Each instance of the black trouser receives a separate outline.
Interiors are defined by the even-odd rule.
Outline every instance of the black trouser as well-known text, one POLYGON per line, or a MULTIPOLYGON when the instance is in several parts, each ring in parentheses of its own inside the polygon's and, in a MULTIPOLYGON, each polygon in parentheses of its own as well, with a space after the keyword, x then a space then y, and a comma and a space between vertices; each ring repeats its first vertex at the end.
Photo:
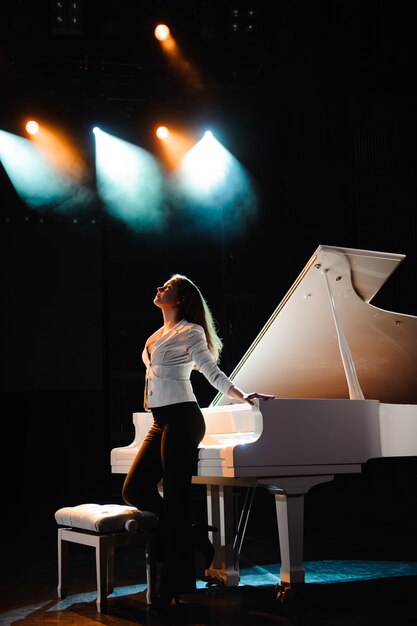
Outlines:
POLYGON ((197 473, 198 446, 205 434, 205 424, 203 414, 196 402, 185 402, 152 409, 154 421, 135 458, 124 482, 122 494, 126 503, 139 509, 155 512, 161 521, 165 567, 161 576, 160 587, 161 591, 185 592, 195 589, 194 555, 191 532, 191 492, 192 476, 197 473), (158 483, 163 480, 163 499, 159 493, 158 483))

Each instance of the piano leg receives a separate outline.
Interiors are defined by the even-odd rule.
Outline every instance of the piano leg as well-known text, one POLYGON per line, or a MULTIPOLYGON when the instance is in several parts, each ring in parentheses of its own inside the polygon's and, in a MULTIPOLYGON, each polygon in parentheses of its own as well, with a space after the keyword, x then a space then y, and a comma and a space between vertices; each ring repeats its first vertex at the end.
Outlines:
POLYGON ((303 560, 303 529, 304 507, 304 494, 287 496, 285 493, 275 493, 275 502, 277 518, 280 550, 281 559, 280 576, 281 584, 304 583, 305 571, 303 560))
POLYGON ((207 506, 208 524, 218 528, 220 532, 212 533, 211 539, 213 542, 215 553, 212 565, 207 571, 207 575, 213 579, 217 580, 226 586, 238 586, 240 577, 238 559, 235 558, 235 540, 234 517, 233 487, 216 484, 207 484, 207 506))
POLYGON ((277 597, 282 603, 292 599, 296 590, 305 580, 305 571, 303 558, 304 522, 304 495, 315 485, 333 480, 334 476, 312 476, 310 477, 287 477, 279 479, 279 486, 268 484, 268 480, 262 481, 268 490, 275 495, 275 500, 281 560, 280 575, 281 585, 277 585, 277 597))

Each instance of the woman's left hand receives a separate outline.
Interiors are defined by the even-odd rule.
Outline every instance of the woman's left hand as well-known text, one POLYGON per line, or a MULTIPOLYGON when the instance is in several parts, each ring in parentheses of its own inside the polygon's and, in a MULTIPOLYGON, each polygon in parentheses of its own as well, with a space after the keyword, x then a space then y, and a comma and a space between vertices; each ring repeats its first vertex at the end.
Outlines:
POLYGON ((252 393, 244 394, 243 400, 253 406, 254 404, 253 399, 260 399, 265 400, 274 399, 276 396, 273 394, 266 394, 255 392, 250 392, 252 393))

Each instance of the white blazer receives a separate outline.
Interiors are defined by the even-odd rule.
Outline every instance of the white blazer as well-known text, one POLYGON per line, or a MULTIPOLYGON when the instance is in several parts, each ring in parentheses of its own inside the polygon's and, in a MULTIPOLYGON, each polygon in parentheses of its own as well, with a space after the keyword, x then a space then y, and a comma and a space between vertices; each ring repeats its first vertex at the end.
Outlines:
POLYGON ((148 339, 142 354, 142 358, 146 368, 146 377, 144 399, 144 406, 146 410, 153 408, 181 402, 196 401, 190 378, 192 370, 196 369, 204 375, 213 387, 222 393, 227 394, 233 383, 218 367, 209 350, 204 330, 200 325, 187 322, 184 318, 169 332, 162 336, 162 327, 148 339), (156 342, 152 340, 157 336, 156 342))

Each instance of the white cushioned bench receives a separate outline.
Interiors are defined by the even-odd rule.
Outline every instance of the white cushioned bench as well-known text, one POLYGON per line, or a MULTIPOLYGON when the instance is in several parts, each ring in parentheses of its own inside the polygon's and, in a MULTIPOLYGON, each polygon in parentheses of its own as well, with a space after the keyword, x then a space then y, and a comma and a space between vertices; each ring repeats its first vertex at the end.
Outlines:
POLYGON ((107 596, 114 590, 114 547, 119 546, 144 544, 145 550, 146 577, 147 585, 146 600, 150 605, 154 593, 156 580, 156 532, 157 516, 153 513, 141 510, 126 505, 88 503, 75 506, 61 508, 55 512, 55 519, 58 525, 58 598, 65 598, 67 594, 66 583, 67 574, 68 544, 73 543, 95 547, 96 563, 97 593, 97 606, 98 612, 107 612, 107 596))

